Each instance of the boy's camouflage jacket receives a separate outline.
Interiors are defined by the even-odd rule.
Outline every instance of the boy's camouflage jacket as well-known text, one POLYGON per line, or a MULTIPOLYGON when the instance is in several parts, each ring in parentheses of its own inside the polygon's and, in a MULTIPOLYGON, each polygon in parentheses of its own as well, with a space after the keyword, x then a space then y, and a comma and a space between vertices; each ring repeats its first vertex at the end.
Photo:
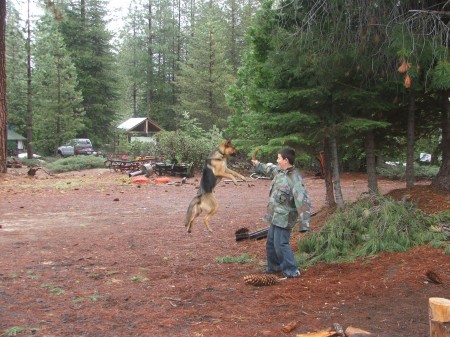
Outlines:
POLYGON ((309 230, 309 224, 311 208, 310 200, 299 171, 294 166, 284 171, 277 166, 258 163, 255 168, 255 172, 265 175, 273 179, 269 195, 269 199, 267 213, 264 217, 264 221, 279 227, 291 229, 298 223, 300 224, 300 230, 303 231, 309 230))

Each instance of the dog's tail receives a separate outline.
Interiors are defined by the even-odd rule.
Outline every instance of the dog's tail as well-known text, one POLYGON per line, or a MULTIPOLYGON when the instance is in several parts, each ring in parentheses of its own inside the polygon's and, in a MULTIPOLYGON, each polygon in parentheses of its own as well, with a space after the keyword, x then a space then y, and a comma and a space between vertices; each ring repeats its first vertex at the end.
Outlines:
POLYGON ((257 147, 254 152, 252 156, 252 160, 256 160, 257 159, 257 155, 260 150, 259 147, 257 147))
POLYGON ((191 220, 192 214, 192 213, 194 206, 201 203, 201 195, 196 195, 192 200, 189 205, 186 213, 185 226, 186 227, 188 226, 191 220))

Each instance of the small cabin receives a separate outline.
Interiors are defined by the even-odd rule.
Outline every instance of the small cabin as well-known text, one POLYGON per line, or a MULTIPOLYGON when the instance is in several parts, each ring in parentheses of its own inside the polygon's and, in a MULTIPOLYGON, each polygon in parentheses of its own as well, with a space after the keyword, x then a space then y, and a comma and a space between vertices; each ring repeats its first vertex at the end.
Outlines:
POLYGON ((136 118, 131 118, 120 124, 117 128, 127 133, 129 143, 135 140, 143 142, 147 141, 148 142, 153 141, 153 137, 158 131, 164 130, 156 122, 151 119, 147 117, 134 117, 136 118))

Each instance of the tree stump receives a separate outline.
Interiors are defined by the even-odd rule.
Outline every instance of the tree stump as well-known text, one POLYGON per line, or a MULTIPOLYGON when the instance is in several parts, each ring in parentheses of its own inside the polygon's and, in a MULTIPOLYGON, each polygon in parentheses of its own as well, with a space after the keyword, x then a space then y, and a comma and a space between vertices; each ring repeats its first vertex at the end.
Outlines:
POLYGON ((430 329, 430 337, 450 337, 450 300, 442 298, 429 298, 429 307, 430 329))

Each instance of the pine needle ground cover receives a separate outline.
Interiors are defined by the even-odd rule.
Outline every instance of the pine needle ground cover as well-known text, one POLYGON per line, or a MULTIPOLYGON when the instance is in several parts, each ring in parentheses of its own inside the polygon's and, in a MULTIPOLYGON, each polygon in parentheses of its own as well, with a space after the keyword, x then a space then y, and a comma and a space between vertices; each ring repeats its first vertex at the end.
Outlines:
POLYGON ((450 245, 445 234, 439 230, 439 224, 450 222, 450 211, 441 212, 430 216, 415 207, 413 203, 405 201, 397 201, 389 197, 370 196, 361 199, 342 210, 338 211, 327 220, 319 232, 312 233, 299 241, 300 260, 301 266, 308 266, 320 262, 327 262, 325 263, 352 261, 356 259, 375 255, 381 252, 392 252, 405 251, 412 247, 429 244, 436 248, 444 248, 445 254, 450 254, 450 245))

